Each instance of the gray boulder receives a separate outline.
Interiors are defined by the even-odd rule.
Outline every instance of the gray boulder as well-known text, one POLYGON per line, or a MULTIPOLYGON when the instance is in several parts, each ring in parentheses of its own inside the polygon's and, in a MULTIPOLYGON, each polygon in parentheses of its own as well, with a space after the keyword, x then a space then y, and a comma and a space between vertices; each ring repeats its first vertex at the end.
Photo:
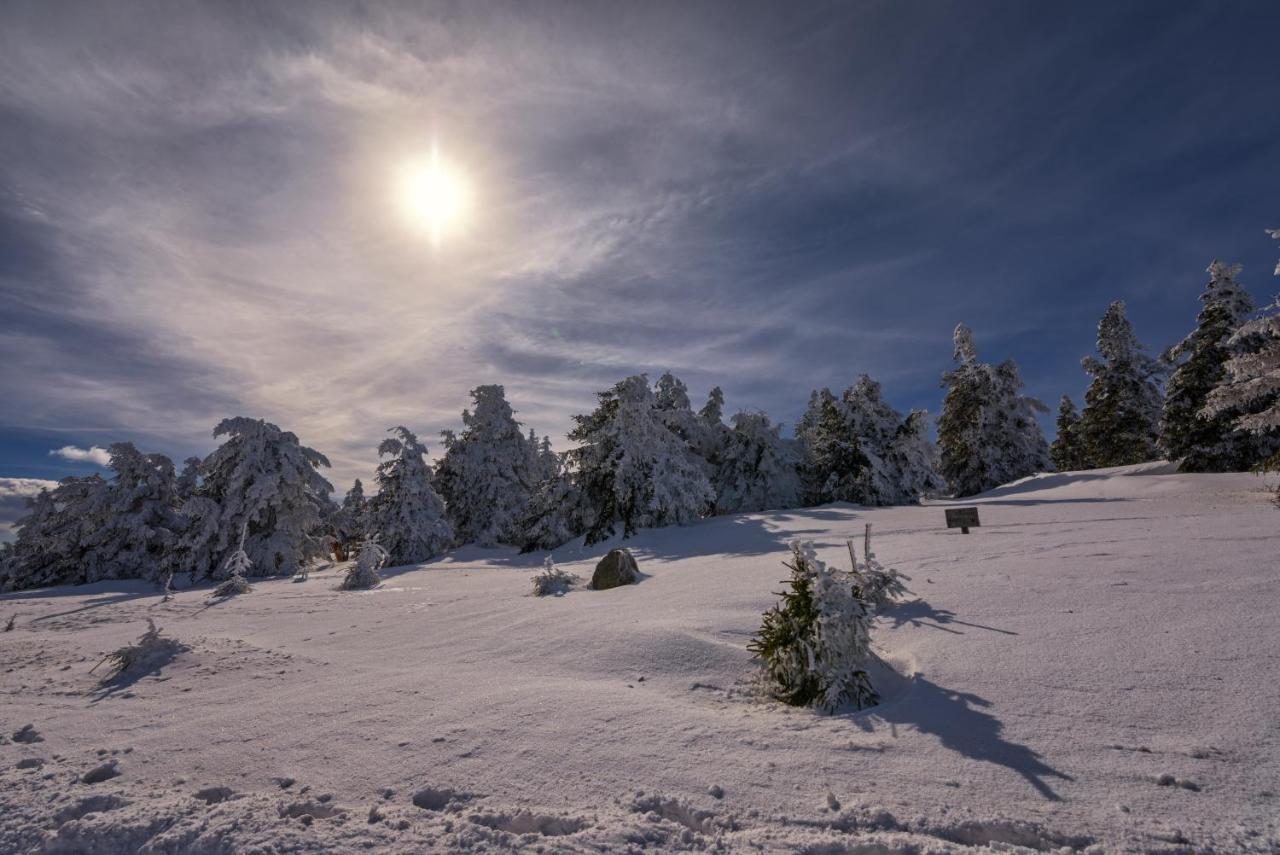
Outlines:
POLYGON ((637 582, 639 578, 638 567, 634 558, 626 548, 612 549, 596 566, 592 578, 591 587, 596 590, 603 590, 637 582))

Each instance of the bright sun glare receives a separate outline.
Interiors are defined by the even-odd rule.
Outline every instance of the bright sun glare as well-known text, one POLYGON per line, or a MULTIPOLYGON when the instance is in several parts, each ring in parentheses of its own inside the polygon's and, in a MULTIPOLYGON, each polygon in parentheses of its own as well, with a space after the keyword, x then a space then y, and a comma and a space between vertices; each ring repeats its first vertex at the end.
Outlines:
POLYGON ((439 244, 442 238, 458 231, 465 223, 470 207, 470 190, 464 177, 456 168, 440 157, 438 150, 434 146, 429 156, 407 164, 402 168, 398 182, 398 193, 404 213, 414 225, 426 231, 433 244, 439 244))

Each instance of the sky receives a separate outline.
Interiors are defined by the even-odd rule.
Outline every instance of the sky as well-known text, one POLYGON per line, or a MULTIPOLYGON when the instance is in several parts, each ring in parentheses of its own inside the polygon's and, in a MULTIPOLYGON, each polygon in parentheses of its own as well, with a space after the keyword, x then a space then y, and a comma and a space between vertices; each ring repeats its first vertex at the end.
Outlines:
POLYGON ((1280 226, 1280 5, 1267 3, 663 3, 7 3, 0 12, 0 529, 41 482, 100 470, 103 446, 120 439, 179 459, 213 449, 212 426, 231 414, 270 419, 330 457, 335 486, 371 474, 385 429, 404 423, 438 450, 438 431, 457 427, 473 386, 502 383, 521 421, 563 449, 572 414, 588 411, 598 392, 628 374, 673 372, 687 382, 697 407, 713 384, 723 386, 729 411, 759 409, 792 426, 814 387, 844 388, 870 372, 897 408, 938 410, 956 323, 972 326, 982 359, 1019 361, 1029 393, 1053 405, 1064 392, 1079 398, 1088 382, 1078 362, 1093 349, 1097 320, 1111 300, 1124 299, 1138 335, 1157 353, 1190 331, 1211 260, 1242 262, 1244 283, 1261 302, 1280 290, 1272 273, 1280 248, 1263 230, 1280 226), (435 149, 469 190, 468 217, 435 241, 404 213, 403 170, 435 149))

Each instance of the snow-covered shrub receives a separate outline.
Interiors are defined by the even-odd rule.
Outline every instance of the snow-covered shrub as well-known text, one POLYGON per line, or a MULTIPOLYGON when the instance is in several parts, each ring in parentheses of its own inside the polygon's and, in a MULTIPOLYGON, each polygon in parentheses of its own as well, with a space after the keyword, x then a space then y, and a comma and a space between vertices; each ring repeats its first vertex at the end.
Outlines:
POLYGON ((148 618, 149 627, 137 641, 132 644, 124 646, 109 654, 91 669, 91 673, 105 663, 110 663, 110 672, 103 677, 103 683, 122 677, 135 676, 153 672, 189 648, 174 639, 163 637, 152 619, 148 618))
POLYGON ((851 575, 854 581, 855 596, 869 605, 874 612, 878 613, 896 604, 907 591, 904 583, 911 578, 892 568, 886 568, 877 561, 871 547, 871 531, 868 523, 864 545, 865 561, 858 562, 855 545, 852 540, 847 541, 852 567, 851 575))
POLYGON ((545 558, 543 569, 534 575, 532 579, 533 595, 539 597, 551 595, 558 596, 565 594, 573 586, 582 582, 581 577, 563 570, 555 566, 550 555, 545 558))
POLYGON ((223 581, 216 586, 212 593, 212 598, 225 598, 249 592, 251 588, 245 577, 252 574, 253 564, 244 548, 247 526, 247 522, 242 530, 238 548, 228 557, 222 568, 223 581))
POLYGON ((359 590, 372 588, 380 584, 381 578, 378 571, 384 567, 389 557, 388 552, 376 542, 373 537, 364 541, 360 546, 355 563, 347 569, 343 580, 339 586, 340 590, 359 590))
POLYGON ((865 666, 870 656, 870 630, 873 617, 873 605, 862 597, 853 574, 828 566, 817 558, 811 543, 792 541, 789 590, 779 593, 783 600, 765 612, 760 630, 748 647, 762 662, 772 696, 795 706, 813 706, 828 712, 848 703, 859 709, 874 705, 879 701, 865 666))

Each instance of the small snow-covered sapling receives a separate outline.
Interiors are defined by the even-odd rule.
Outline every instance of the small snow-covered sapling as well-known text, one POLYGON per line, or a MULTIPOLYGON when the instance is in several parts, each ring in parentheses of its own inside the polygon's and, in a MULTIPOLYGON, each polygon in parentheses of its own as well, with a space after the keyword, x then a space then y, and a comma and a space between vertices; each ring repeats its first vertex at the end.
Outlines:
POLYGON ((361 544, 356 561, 346 572, 339 589, 344 590, 356 590, 373 588, 382 582, 378 571, 388 562, 389 554, 377 541, 375 537, 367 539, 361 544))
POLYGON ((568 592, 571 587, 581 582, 581 577, 562 570, 554 565, 551 556, 547 555, 544 561, 543 569, 532 577, 533 595, 538 597, 547 596, 560 596, 568 592))
POLYGON ((791 543, 792 559, 785 565, 792 571, 788 590, 778 593, 782 600, 764 614, 760 630, 747 648, 762 661, 770 692, 776 698, 795 706, 813 706, 828 712, 850 702, 858 710, 879 702, 865 666, 870 657, 870 629, 874 612, 853 574, 828 566, 818 559, 811 543, 795 541, 791 543))

